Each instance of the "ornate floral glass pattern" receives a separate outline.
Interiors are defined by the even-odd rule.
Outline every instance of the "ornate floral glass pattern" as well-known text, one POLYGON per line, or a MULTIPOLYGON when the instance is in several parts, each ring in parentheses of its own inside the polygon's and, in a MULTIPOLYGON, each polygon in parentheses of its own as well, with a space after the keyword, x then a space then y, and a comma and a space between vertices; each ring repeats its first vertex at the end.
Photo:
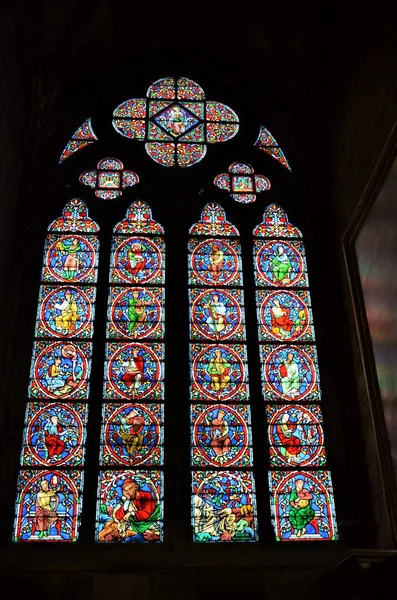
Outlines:
POLYGON ((269 179, 261 175, 255 174, 253 167, 246 163, 241 163, 233 162, 228 169, 228 173, 223 173, 216 176, 213 183, 218 187, 229 192, 232 199, 241 203, 253 203, 256 199, 256 194, 261 192, 270 190, 271 185, 269 179))
POLYGON ((113 199, 122 195, 123 189, 136 185, 139 181, 138 175, 134 172, 129 170, 125 170, 123 164, 120 160, 113 158, 106 158, 98 162, 96 170, 86 171, 80 175, 79 181, 95 190, 95 195, 99 198, 106 200, 113 199))
MULTIPOLYGON (((152 219, 151 210, 147 204, 139 200, 130 205, 125 218, 114 227, 109 283, 106 356, 104 379, 104 396, 99 463, 102 469, 109 467, 118 469, 101 471, 99 477, 96 536, 98 542, 158 542, 162 540, 163 506, 163 417, 164 383, 164 295, 165 251, 162 226, 152 219)), ((130 108, 134 111, 142 111, 142 105, 135 103, 130 108)))
POLYGON ((40 288, 28 394, 30 399, 26 406, 14 534, 14 541, 75 541, 78 536, 82 497, 85 443, 90 371, 95 300, 98 252, 97 224, 89 218, 86 205, 75 197, 66 204, 61 216, 50 224, 45 246, 42 276, 42 284, 40 288), (72 467, 81 470, 68 470, 72 467))
POLYGON ((284 153, 276 141, 274 137, 262 124, 257 139, 253 146, 258 147, 258 148, 282 164, 286 168, 291 171, 290 167, 284 153))
POLYGON ((245 343, 246 339, 239 232, 226 218, 224 210, 218 204, 210 203, 204 207, 200 221, 191 227, 189 245, 189 295, 190 311, 191 425, 192 495, 192 523, 195 542, 206 542, 255 541, 257 537, 255 494, 252 467, 253 466, 247 361, 245 343), (243 471, 230 471, 236 467, 243 471), (207 467, 215 470, 206 471, 207 467))
POLYGON ((59 160, 59 164, 65 160, 77 151, 91 144, 98 139, 93 130, 91 122, 91 118, 89 118, 78 128, 64 149, 61 155, 59 160))
POLYGON ((166 77, 154 82, 147 91, 145 99, 131 99, 120 104, 113 112, 113 125, 116 131, 127 138, 145 142, 145 148, 148 155, 157 163, 168 167, 172 166, 189 167, 203 159, 207 151, 207 144, 225 142, 238 134, 239 120, 235 112, 227 106, 218 102, 206 100, 204 91, 197 83, 184 77, 166 77))
POLYGON ((320 405, 321 390, 304 246, 301 231, 289 223, 287 215, 278 205, 270 204, 264 213, 263 222, 254 229, 254 262, 256 291, 258 326, 263 393, 267 417, 270 467, 269 476, 269 487, 273 526, 277 541, 309 541, 338 539, 330 471, 317 470, 327 467, 327 457, 324 444, 323 421, 320 405), (303 467, 305 472, 295 470, 303 467), (282 471, 274 470, 281 467, 282 471))

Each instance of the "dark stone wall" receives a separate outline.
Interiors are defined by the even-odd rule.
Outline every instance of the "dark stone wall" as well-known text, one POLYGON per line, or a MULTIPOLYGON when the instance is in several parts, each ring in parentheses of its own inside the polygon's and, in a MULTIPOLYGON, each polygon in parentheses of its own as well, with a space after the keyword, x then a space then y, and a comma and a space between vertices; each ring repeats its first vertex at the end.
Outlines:
MULTIPOLYGON (((341 14, 338 36, 338 50, 333 62, 333 72, 330 78, 329 99, 332 128, 330 132, 332 148, 331 163, 331 197, 338 240, 338 261, 340 266, 347 319, 346 324, 350 337, 349 353, 352 358, 355 381, 355 391, 359 404, 359 417, 365 441, 365 458, 377 531, 377 542, 381 548, 393 545, 392 524, 393 517, 385 499, 385 492, 381 474, 383 467, 379 446, 382 442, 373 417, 375 399, 370 396, 364 371, 362 350, 360 346, 353 300, 343 251, 348 245, 348 239, 365 208, 366 202, 360 202, 370 179, 376 171, 378 160, 387 142, 397 118, 397 49, 393 27, 393 10, 378 9, 375 15, 362 6, 358 15, 355 11, 341 14)), ((368 257, 374 254, 374 249, 369 239, 367 250, 368 257)), ((356 419, 358 415, 352 414, 351 418, 356 419)))

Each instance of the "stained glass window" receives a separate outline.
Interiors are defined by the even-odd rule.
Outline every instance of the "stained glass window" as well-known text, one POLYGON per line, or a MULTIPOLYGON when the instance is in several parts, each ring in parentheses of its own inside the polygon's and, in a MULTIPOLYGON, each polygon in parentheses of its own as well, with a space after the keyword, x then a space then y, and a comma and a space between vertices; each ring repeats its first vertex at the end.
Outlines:
POLYGON ((191 402, 192 524, 195 542, 251 542, 257 540, 257 516, 252 454, 251 423, 244 309, 244 301, 239 232, 226 218, 224 210, 217 204, 209 203, 203 210, 200 221, 191 227, 189 245, 189 275, 191 402))
POLYGON ((282 164, 286 168, 291 171, 290 165, 289 164, 284 153, 272 134, 261 124, 257 140, 254 145, 267 154, 282 164))
POLYGON ((127 138, 145 142, 146 153, 157 163, 169 167, 174 166, 189 167, 203 159, 207 151, 207 144, 225 142, 238 134, 239 120, 235 112, 229 107, 219 102, 206 100, 204 90, 195 82, 184 77, 166 77, 155 82, 148 88, 145 99, 130 99, 120 104, 113 112, 113 125, 116 131, 127 138))
POLYGON ((87 410, 96 288, 98 255, 98 225, 89 218, 86 206, 81 200, 74 198, 66 204, 61 217, 50 224, 46 241, 38 305, 22 446, 15 515, 14 542, 48 541, 71 542, 78 538, 82 498, 87 410))
POLYGON ((95 195, 99 198, 106 200, 114 199, 122 195, 123 189, 136 185, 139 181, 138 175, 134 172, 129 170, 125 170, 122 162, 115 158, 107 158, 99 161, 96 170, 86 171, 80 175, 79 181, 95 190, 95 195))
POLYGON ((327 466, 327 456, 324 444, 323 423, 321 408, 321 389, 305 254, 301 232, 290 224, 284 210, 272 203, 266 209, 263 222, 254 229, 254 259, 260 359, 262 367, 262 383, 267 419, 270 464, 269 477, 270 501, 275 538, 279 541, 313 541, 338 539, 331 476, 327 466))
POLYGON ((229 166, 228 173, 222 173, 216 176, 213 183, 218 187, 229 192, 232 199, 238 202, 245 204, 255 202, 257 193, 270 190, 271 185, 269 179, 261 175, 256 174, 252 166, 247 163, 242 163, 234 162, 229 166))
POLYGON ((89 118, 76 130, 72 137, 67 144, 62 153, 60 157, 59 162, 60 163, 67 159, 73 154, 79 150, 93 143, 98 140, 98 139, 93 130, 91 122, 91 118, 89 118))
POLYGON ((158 542, 162 540, 163 510, 163 418, 164 384, 164 302, 165 260, 164 229, 153 219, 149 205, 139 200, 131 204, 124 219, 115 226, 113 233, 108 299, 106 356, 104 381, 97 512, 96 539, 100 542, 158 542))

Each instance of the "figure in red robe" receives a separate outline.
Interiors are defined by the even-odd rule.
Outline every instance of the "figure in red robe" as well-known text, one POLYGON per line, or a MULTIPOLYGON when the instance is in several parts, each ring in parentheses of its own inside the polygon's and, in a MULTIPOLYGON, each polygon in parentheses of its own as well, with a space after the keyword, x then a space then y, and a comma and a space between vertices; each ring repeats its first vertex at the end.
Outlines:
POLYGON ((105 523, 103 529, 99 532, 98 537, 99 541, 113 541, 117 540, 122 541, 126 538, 141 534, 148 541, 156 541, 160 538, 155 526, 160 516, 160 510, 153 496, 150 492, 141 490, 137 482, 131 479, 126 479, 122 485, 122 496, 119 504, 114 508, 108 505, 108 513, 111 519, 105 523))
POLYGON ((138 390, 142 383, 144 379, 144 358, 139 354, 139 347, 132 348, 132 357, 127 361, 123 362, 123 367, 125 367, 125 372, 121 377, 122 381, 126 383, 128 387, 133 393, 138 390))
POLYGON ((48 458, 52 458, 54 456, 62 454, 65 448, 65 443, 60 437, 63 431, 63 427, 59 424, 57 415, 51 416, 49 421, 45 424, 44 428, 45 444, 47 448, 48 458))
POLYGON ((128 253, 128 258, 127 267, 136 282, 138 279, 138 273, 144 268, 146 264, 146 260, 143 255, 143 251, 141 243, 133 243, 128 253))
POLYGON ((290 422, 288 413, 284 413, 282 417, 281 422, 276 425, 276 430, 282 446, 280 450, 283 456, 287 458, 289 463, 294 462, 298 462, 297 456, 302 452, 301 440, 293 434, 297 427, 297 423, 290 422))
POLYGON ((294 321, 289 317, 290 309, 281 306, 279 301, 277 298, 273 300, 274 305, 271 309, 271 323, 273 332, 279 335, 283 338, 287 337, 291 335, 291 330, 294 325, 294 321))

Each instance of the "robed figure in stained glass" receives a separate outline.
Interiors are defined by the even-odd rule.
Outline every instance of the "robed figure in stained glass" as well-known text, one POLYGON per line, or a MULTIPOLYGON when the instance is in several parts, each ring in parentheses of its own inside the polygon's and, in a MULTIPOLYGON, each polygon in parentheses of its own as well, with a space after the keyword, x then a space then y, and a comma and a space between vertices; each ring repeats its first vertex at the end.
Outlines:
POLYGON ((66 240, 59 240, 56 246, 57 250, 63 255, 63 259, 64 279, 69 280, 73 280, 80 267, 79 253, 82 249, 79 242, 76 238, 71 237, 66 240))
POLYGON ((63 302, 54 304, 54 309, 60 312, 55 318, 55 324, 58 331, 67 334, 72 333, 75 329, 75 324, 79 317, 78 311, 77 304, 74 299, 70 290, 66 290, 63 302))
POLYGON ((229 435, 229 425, 227 419, 225 419, 226 414, 226 410, 219 410, 215 418, 207 420, 208 422, 210 433, 210 447, 212 448, 215 455, 214 460, 221 465, 227 460, 227 454, 228 454, 231 442, 229 435))
POLYGON ((38 530, 38 538, 40 539, 49 535, 52 527, 57 524, 58 519, 57 510, 59 499, 56 492, 58 481, 55 475, 51 479, 51 486, 47 479, 43 479, 40 483, 41 491, 38 492, 36 496, 35 514, 34 521, 34 528, 37 533, 38 530))
POLYGON ((129 335, 134 337, 135 331, 140 324, 146 322, 147 314, 145 308, 146 306, 150 306, 150 303, 140 298, 141 294, 139 290, 132 290, 132 298, 128 298, 128 305, 129 335))
POLYGON ((123 362, 122 365, 125 369, 125 372, 121 375, 121 380, 127 384, 127 386, 133 395, 137 390, 138 390, 142 383, 144 378, 144 374, 145 365, 143 356, 139 354, 139 348, 135 346, 132 350, 132 354, 128 360, 123 362))
POLYGON ((152 492, 142 488, 136 480, 127 478, 123 481, 121 489, 122 494, 120 499, 115 507, 110 505, 103 507, 103 511, 107 511, 109 518, 98 534, 98 540, 103 542, 116 541, 134 541, 134 537, 140 535, 147 541, 156 541, 160 539, 158 532, 154 525, 158 521, 160 514, 160 508, 154 497, 152 492))
POLYGON ((213 293, 211 299, 208 303, 204 305, 204 308, 208 309, 210 315, 206 318, 206 322, 211 330, 215 333, 215 337, 219 337, 219 334, 225 329, 226 323, 226 308, 224 303, 219 300, 219 294, 213 293))
POLYGON ((298 538, 305 534, 306 526, 313 520, 315 513, 311 505, 311 501, 313 497, 312 493, 304 487, 304 479, 296 479, 295 484, 295 489, 292 490, 289 500, 290 506, 289 515, 289 519, 296 532, 298 538))
POLYGON ((300 382, 299 369, 298 365, 295 361, 292 353, 288 353, 286 360, 280 364, 279 371, 281 381, 282 391, 282 397, 292 398, 297 395, 300 387, 300 382))
POLYGON ((222 356, 222 351, 219 349, 215 349, 213 356, 210 360, 208 365, 207 372, 211 379, 211 387, 213 391, 217 393, 218 397, 220 397, 222 393, 222 390, 226 388, 230 382, 230 365, 227 360, 227 359, 222 356))

